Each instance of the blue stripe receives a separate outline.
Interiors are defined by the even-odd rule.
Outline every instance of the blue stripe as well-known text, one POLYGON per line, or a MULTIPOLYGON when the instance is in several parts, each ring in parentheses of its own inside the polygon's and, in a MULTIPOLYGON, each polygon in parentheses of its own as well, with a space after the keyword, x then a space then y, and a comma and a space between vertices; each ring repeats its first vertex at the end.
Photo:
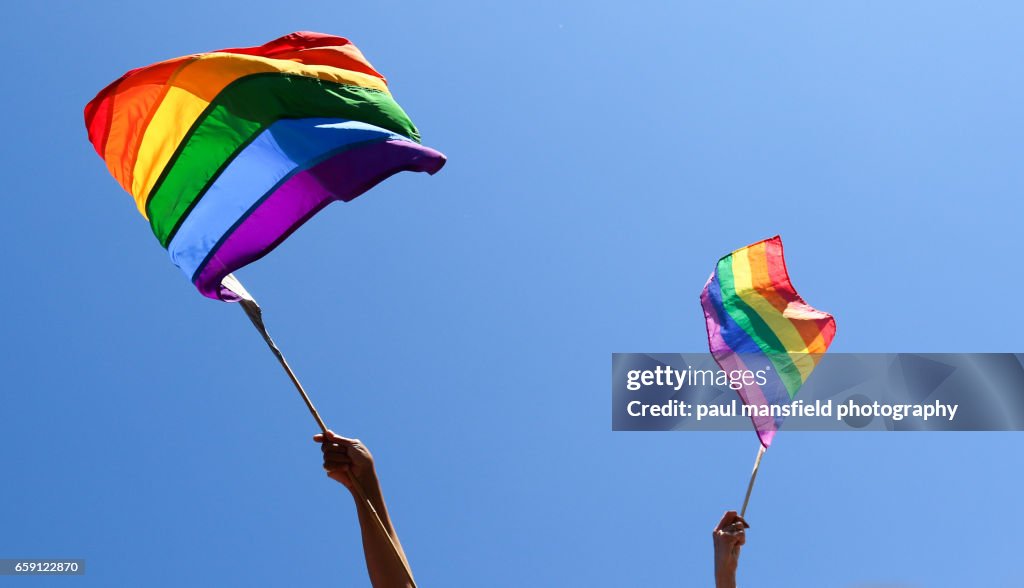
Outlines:
POLYGON ((717 266, 713 277, 708 287, 709 297, 717 317, 721 335, 726 344, 736 353, 751 354, 758 354, 762 352, 758 344, 729 314, 724 307, 718 275, 717 266))
POLYGON ((278 121, 265 130, 239 153, 198 202, 181 225, 168 247, 170 258, 190 279, 209 253, 251 208, 293 175, 311 167, 328 157, 355 146, 389 140, 409 140, 402 136, 382 128, 356 121, 340 119, 311 118, 278 121))
MULTIPOLYGON (((746 369, 756 373, 763 370, 765 377, 765 384, 759 387, 769 405, 786 405, 791 403, 792 399, 783 381, 769 358, 759 351, 757 354, 743 354, 739 356, 746 369)), ((780 428, 784 420, 783 416, 775 416, 774 420, 777 428, 780 428)))

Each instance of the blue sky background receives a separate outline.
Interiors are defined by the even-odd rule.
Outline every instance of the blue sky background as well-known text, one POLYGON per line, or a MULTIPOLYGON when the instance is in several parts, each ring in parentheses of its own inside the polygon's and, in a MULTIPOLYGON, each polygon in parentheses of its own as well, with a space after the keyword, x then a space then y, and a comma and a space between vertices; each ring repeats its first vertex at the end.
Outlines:
MULTIPOLYGON (((383 73, 429 144, 450 156, 442 174, 397 176, 353 203, 328 208, 267 258, 238 274, 265 307, 267 322, 332 428, 371 446, 398 530, 422 586, 711 586, 711 530, 723 510, 739 507, 758 441, 752 433, 611 433, 609 409, 610 353, 700 351, 707 344, 697 295, 720 254, 781 232, 795 284, 808 302, 837 316, 835 351, 1022 351, 1015 299, 1024 282, 1012 259, 1020 247, 1024 83, 1021 3, 865 2, 847 8, 831 3, 367 3, 309 2, 291 6, 255 0, 243 3, 20 3, 7 7, 2 25, 5 206, 0 241, 5 256, 3 381, 0 396, 0 557, 84 557, 87 576, 48 581, 60 585, 367 585, 354 510, 345 489, 323 476, 311 418, 239 308, 202 298, 172 264, 86 140, 81 108, 98 90, 129 68, 196 51, 256 44, 302 28, 350 37, 383 73)), ((1024 578, 1018 564, 1020 434, 783 434, 766 456, 749 512, 751 526, 739 578, 747 586, 1020 586, 1024 578)), ((43 585, 48 579, 0 579, 0 585, 43 585)))

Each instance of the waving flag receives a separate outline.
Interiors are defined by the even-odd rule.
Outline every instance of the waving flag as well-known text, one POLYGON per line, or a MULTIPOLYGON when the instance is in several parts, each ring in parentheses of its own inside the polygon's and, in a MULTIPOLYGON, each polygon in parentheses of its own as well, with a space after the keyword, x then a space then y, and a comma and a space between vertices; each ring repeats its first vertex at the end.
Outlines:
MULTIPOLYGON (((267 254, 326 205, 334 201, 350 201, 398 171, 436 172, 446 163, 443 154, 421 145, 417 128, 390 95, 385 79, 346 38, 299 31, 257 47, 227 49, 177 58, 130 71, 106 87, 85 108, 85 121, 91 143, 121 186, 131 194, 163 248, 203 295, 220 300, 238 302, 290 378, 326 439, 329 430, 266 328, 260 306, 231 273, 267 254)), ((352 487, 373 517, 404 569, 409 584, 415 585, 409 565, 358 480, 352 477, 352 487)))
POLYGON ((231 301, 239 297, 221 282, 233 271, 266 255, 313 215, 332 201, 350 201, 393 174, 403 170, 435 173, 446 163, 443 154, 421 145, 416 127, 390 94, 385 80, 348 39, 318 33, 296 32, 258 47, 227 49, 177 58, 130 71, 100 92, 84 109, 89 139, 117 181, 129 192, 172 260, 205 296, 231 301))
POLYGON ((752 419, 762 445, 767 449, 784 418, 770 415, 771 407, 790 403, 834 338, 836 328, 833 316, 808 306, 793 288, 785 264, 781 238, 777 236, 737 250, 719 260, 701 295, 701 301, 706 320, 710 351, 721 368, 727 372, 736 370, 765 371, 765 384, 746 384, 738 391, 744 403, 757 409, 752 419))

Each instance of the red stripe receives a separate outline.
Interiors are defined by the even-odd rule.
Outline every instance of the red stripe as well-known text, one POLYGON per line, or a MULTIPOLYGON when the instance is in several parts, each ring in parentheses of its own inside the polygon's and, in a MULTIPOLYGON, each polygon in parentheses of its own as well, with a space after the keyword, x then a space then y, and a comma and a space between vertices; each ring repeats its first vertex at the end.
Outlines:
POLYGON ((111 102, 107 100, 108 95, 115 91, 118 81, 105 87, 92 101, 87 104, 84 110, 84 117, 89 139, 95 149, 102 158, 104 154, 106 139, 108 135, 112 109, 111 102))

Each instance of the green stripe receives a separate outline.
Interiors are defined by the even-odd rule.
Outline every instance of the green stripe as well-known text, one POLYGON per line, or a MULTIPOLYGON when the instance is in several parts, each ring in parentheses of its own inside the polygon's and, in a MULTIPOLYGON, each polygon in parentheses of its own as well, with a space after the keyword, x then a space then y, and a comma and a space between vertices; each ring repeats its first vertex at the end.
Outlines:
POLYGON ((717 268, 722 296, 723 306, 733 320, 754 340, 765 355, 771 360, 784 384, 791 399, 795 396, 803 381, 799 370, 789 355, 785 347, 770 327, 755 310, 745 303, 736 292, 732 266, 732 255, 720 260, 717 268))
POLYGON ((235 81, 220 92, 190 129, 162 171, 147 200, 146 209, 153 231, 162 245, 166 248, 181 223, 195 204, 235 156, 265 128, 279 119, 320 117, 352 119, 381 127, 419 141, 419 134, 409 118, 389 94, 378 90, 324 81, 319 79, 288 74, 271 73, 248 76, 235 81))

